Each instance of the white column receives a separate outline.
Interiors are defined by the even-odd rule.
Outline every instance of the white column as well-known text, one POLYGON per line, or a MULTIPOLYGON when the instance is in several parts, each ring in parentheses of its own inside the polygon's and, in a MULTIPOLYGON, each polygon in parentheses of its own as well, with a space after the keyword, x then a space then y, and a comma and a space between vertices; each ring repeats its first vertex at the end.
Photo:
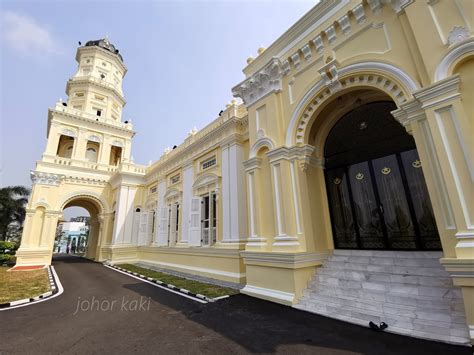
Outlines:
POLYGON ((117 197, 115 219, 114 229, 113 234, 113 244, 130 244, 132 241, 132 236, 134 209, 133 211, 135 195, 137 190, 135 187, 125 186, 120 186, 117 192, 118 196, 117 197))
POLYGON ((245 174, 243 165, 244 157, 244 150, 243 146, 236 142, 231 142, 222 146, 222 192, 220 200, 223 213, 222 217, 223 233, 222 243, 235 243, 244 242, 247 238, 247 204, 245 174))
POLYGON ((194 166, 192 162, 183 167, 183 192, 182 199, 181 220, 181 241, 177 244, 188 244, 189 240, 189 228, 191 208, 191 201, 193 197, 193 186, 192 188, 194 177, 194 166))
POLYGON ((161 209, 166 206, 166 202, 164 198, 166 191, 167 186, 166 181, 167 180, 162 179, 164 180, 159 181, 158 186, 157 198, 156 217, 155 222, 156 220, 155 232, 152 245, 154 246, 158 246, 167 245, 162 243, 161 242, 158 237, 159 236, 161 219, 161 209))

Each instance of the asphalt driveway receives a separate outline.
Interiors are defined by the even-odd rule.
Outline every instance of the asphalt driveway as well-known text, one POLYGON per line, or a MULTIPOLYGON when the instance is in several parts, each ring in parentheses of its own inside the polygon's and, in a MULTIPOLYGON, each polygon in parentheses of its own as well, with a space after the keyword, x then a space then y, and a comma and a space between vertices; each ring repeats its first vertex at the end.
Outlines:
POLYGON ((202 304, 166 291, 109 269, 99 264, 75 257, 68 256, 55 259, 54 265, 64 288, 64 293, 57 298, 31 306, 0 312, 0 354, 21 353, 167 353, 273 353, 358 354, 472 354, 471 348, 420 340, 387 333, 377 333, 368 329, 308 313, 284 306, 240 295, 208 304, 202 304))

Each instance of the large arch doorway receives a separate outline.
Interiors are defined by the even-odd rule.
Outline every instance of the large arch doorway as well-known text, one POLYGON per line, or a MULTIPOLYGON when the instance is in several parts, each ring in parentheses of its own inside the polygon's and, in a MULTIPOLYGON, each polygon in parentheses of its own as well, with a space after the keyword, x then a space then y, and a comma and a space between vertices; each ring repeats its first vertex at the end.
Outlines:
POLYGON ((329 132, 324 146, 325 168, 325 177, 335 248, 352 249, 417 250, 441 250, 441 245, 420 161, 414 140, 389 112, 397 108, 392 101, 379 98, 373 101, 354 100, 350 111, 344 113, 333 126, 329 132))
MULTIPOLYGON (((72 207, 79 207, 87 211, 89 218, 87 221, 87 239, 79 240, 80 236, 77 237, 75 245, 75 251, 81 251, 81 255, 93 260, 99 260, 100 242, 100 234, 101 228, 99 219, 99 215, 103 213, 101 204, 93 198, 84 196, 78 196, 67 201, 62 208, 63 213, 72 207)), ((70 241, 69 246, 69 251, 73 253, 72 246, 73 236, 70 241)))

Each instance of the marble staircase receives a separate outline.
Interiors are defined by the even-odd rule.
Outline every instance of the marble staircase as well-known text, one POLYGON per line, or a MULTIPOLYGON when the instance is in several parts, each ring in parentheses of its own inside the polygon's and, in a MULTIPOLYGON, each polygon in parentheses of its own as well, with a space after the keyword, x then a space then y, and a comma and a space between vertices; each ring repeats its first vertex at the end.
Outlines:
POLYGON ((464 312, 464 307, 461 290, 453 285, 451 279, 440 263, 442 252, 409 252, 387 251, 335 250, 322 267, 318 269, 299 303, 293 307, 303 310, 368 327, 369 320, 375 323, 385 322, 389 326, 385 331, 427 339, 458 344, 470 344, 464 312))

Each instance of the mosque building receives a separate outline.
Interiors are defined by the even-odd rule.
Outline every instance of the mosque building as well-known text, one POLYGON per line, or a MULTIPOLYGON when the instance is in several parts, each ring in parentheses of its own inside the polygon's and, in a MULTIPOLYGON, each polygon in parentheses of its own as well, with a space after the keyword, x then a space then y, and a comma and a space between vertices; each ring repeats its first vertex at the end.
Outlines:
POLYGON ((245 294, 364 326, 371 320, 387 322, 390 332, 464 345, 474 341, 474 129, 474 7, 472 0, 322 0, 269 46, 247 60, 244 80, 231 89, 235 98, 204 129, 191 131, 184 141, 148 166, 135 164, 130 155, 134 132, 132 122, 122 120, 122 111, 126 102, 121 84, 128 70, 120 51, 107 39, 90 41, 76 50, 77 71, 66 85, 67 102, 57 102, 48 112, 46 149, 31 173, 33 185, 16 265, 47 265, 51 263, 56 227, 66 207, 83 206, 91 215, 87 258, 114 263, 139 263, 242 285, 245 294))

